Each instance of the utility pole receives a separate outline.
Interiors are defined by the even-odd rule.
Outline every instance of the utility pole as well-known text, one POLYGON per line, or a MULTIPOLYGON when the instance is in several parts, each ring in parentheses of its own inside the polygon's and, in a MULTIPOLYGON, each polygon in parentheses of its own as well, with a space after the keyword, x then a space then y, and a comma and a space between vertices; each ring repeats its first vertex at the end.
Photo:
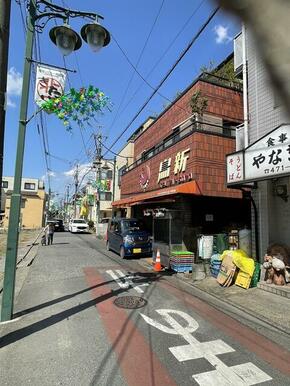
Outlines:
POLYGON ((76 206, 77 196, 79 181, 79 166, 77 163, 76 168, 76 169, 74 173, 75 192, 74 203, 74 218, 76 218, 76 206))
POLYGON ((102 135, 100 132, 98 135, 94 135, 96 150, 96 158, 94 164, 95 162, 96 168, 96 175, 97 191, 96 212, 96 232, 98 236, 98 224, 100 220, 100 195, 101 191, 100 186, 101 179, 102 159, 102 135))
POLYGON ((7 76, 8 68, 8 56, 9 36, 10 22, 11 4, 11 0, 2 0, 0 3, 0 213, 2 209, 1 207, 2 199, 2 187, 3 165, 4 141, 5 127, 6 105, 7 76))
POLYGON ((69 193, 70 187, 68 184, 66 187, 66 195, 65 204, 66 202, 65 211, 65 221, 67 221, 69 216, 68 214, 69 204, 69 193))

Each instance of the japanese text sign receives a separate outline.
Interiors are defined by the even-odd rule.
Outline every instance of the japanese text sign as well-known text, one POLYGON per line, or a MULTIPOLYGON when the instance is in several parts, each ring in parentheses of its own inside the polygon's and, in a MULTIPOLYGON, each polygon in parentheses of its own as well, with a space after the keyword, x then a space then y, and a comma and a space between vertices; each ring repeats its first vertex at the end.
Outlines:
POLYGON ((36 74, 35 101, 39 105, 40 105, 49 99, 57 98, 63 95, 65 86, 66 75, 66 71, 61 69, 51 67, 44 65, 39 65, 38 63, 36 74))
POLYGON ((232 154, 227 156, 227 182, 228 184, 232 183, 236 183, 244 180, 244 171, 243 156, 243 152, 237 152, 239 153, 232 154))
POLYGON ((251 180, 275 177, 275 176, 283 174, 290 173, 290 125, 282 125, 260 140, 247 149, 245 151, 245 180, 251 180))

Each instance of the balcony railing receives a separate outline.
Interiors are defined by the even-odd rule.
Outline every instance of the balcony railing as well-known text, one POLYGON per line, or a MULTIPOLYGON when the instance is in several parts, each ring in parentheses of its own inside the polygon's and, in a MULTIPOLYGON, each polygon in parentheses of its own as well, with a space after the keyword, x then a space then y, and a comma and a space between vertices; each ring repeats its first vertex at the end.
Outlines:
POLYGON ((229 138, 235 138, 236 135, 236 131, 235 127, 225 127, 209 123, 202 122, 194 119, 196 117, 192 117, 181 125, 182 129, 180 131, 180 127, 177 127, 173 130, 172 134, 167 137, 161 142, 142 154, 142 156, 129 166, 123 170, 122 175, 123 175, 130 171, 144 162, 150 159, 156 155, 177 143, 186 137, 190 135, 195 132, 202 132, 208 134, 214 134, 229 138))
POLYGON ((241 92, 243 91, 243 86, 242 82, 237 79, 235 80, 230 80, 208 72, 204 72, 200 75, 199 79, 202 80, 207 81, 211 83, 215 84, 219 86, 223 86, 241 92))

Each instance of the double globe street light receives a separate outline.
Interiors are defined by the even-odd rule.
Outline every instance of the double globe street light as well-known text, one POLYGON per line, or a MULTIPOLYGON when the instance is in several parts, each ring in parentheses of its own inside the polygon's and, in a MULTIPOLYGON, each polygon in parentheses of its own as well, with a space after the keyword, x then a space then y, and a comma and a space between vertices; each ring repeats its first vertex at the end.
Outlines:
POLYGON ((109 44, 110 40, 110 34, 98 21, 104 18, 96 13, 88 12, 84 12, 62 7, 45 0, 30 0, 28 7, 26 42, 20 112, 16 159, 13 192, 11 196, 11 200, 9 222, 7 238, 7 245, 4 277, 1 316, 1 322, 11 320, 13 315, 13 311, 15 279, 18 244, 20 211, 21 209, 21 186, 23 163, 25 140, 26 126, 28 122, 27 117, 27 113, 29 97, 30 80, 34 38, 35 31, 42 32, 48 22, 53 19, 63 19, 63 25, 52 28, 49 34, 52 41, 60 50, 65 57, 82 46, 82 42, 81 38, 89 45, 93 52, 97 52, 103 47, 109 44), (69 19, 81 17, 92 21, 81 28, 81 36, 72 29, 69 24, 69 19))

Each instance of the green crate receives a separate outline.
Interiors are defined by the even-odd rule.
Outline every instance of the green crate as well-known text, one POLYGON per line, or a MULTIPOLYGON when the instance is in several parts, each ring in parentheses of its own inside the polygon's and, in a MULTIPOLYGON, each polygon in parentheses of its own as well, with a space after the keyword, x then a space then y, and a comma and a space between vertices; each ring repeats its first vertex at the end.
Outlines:
POLYGON ((261 271, 261 267, 260 263, 256 262, 255 263, 254 273, 253 273, 250 285, 251 289, 253 287, 257 287, 257 283, 259 282, 260 278, 261 271))

